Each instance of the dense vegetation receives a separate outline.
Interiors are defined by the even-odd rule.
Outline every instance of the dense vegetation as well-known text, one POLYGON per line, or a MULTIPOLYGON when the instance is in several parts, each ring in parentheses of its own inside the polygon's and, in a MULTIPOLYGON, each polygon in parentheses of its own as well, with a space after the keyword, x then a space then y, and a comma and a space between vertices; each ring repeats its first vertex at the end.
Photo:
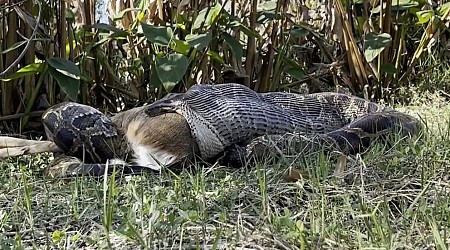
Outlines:
POLYGON ((426 125, 424 135, 411 141, 400 138, 394 145, 377 145, 361 155, 347 156, 345 164, 320 152, 278 162, 265 162, 248 169, 225 169, 219 166, 194 166, 198 171, 183 171, 180 175, 165 171, 159 176, 112 177, 96 179, 85 177, 66 180, 52 180, 42 176, 42 170, 53 157, 44 154, 0 161, 0 249, 46 248, 52 249, 101 248, 121 249, 204 248, 220 249, 242 247, 257 249, 374 249, 448 249, 450 245, 449 181, 450 125, 450 108, 447 103, 449 84, 448 50, 450 3, 414 0, 354 1, 337 0, 323 1, 246 1, 235 0, 213 1, 143 1, 114 1, 109 3, 110 18, 108 23, 99 23, 95 1, 14 0, 1 3, 0 30, 0 134, 40 128, 39 117, 47 106, 66 100, 88 103, 106 112, 115 112, 155 100, 170 92, 180 92, 197 83, 239 82, 259 91, 289 90, 294 92, 343 91, 378 101, 405 106, 399 108, 420 117, 426 125), (292 168, 302 171, 293 184, 285 181, 292 168))
POLYGON ((26 127, 30 116, 40 116, 40 111, 49 105, 66 100, 74 100, 114 112, 160 98, 168 92, 183 91, 193 84, 202 83, 239 82, 259 91, 283 90, 312 92, 342 89, 367 98, 391 100, 395 97, 407 101, 410 87, 446 90, 447 82, 429 84, 416 80, 432 71, 445 69, 448 55, 447 45, 450 5, 411 0, 382 1, 384 8, 377 2, 360 1, 352 2, 332 0, 328 2, 274 1, 134 1, 133 7, 129 1, 109 1, 109 23, 100 23, 94 1, 29 1, 5 2, 2 6, 2 29, 0 34, 2 55, 0 63, 1 93, 0 113, 3 121, 15 121, 21 117, 20 128, 26 127))

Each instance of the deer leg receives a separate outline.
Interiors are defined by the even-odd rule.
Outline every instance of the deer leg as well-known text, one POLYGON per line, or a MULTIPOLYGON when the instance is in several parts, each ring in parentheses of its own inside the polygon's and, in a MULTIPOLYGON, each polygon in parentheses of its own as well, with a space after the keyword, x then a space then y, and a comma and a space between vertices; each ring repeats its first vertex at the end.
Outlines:
POLYGON ((61 150, 54 142, 48 141, 42 141, 23 139, 5 136, 0 136, 0 159, 3 158, 18 156, 29 154, 41 153, 46 152, 51 152, 55 153, 57 152, 61 152, 61 150))

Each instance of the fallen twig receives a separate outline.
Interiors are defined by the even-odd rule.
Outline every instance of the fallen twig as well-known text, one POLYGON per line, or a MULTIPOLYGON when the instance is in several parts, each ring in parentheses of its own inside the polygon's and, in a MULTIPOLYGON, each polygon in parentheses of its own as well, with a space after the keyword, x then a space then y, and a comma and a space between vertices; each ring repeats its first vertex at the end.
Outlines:
MULTIPOLYGON (((4 121, 18 119, 26 115, 25 113, 20 113, 18 114, 8 115, 4 116, 0 116, 0 121, 4 121)), ((42 116, 42 114, 46 111, 35 111, 28 114, 29 117, 33 117, 42 116)))

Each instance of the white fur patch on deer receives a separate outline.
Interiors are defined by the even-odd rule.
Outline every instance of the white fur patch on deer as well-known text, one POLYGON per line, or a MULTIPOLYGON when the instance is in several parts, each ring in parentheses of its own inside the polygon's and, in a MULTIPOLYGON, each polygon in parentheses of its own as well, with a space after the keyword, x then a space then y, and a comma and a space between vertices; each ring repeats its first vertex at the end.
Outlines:
POLYGON ((169 166, 177 162, 179 157, 171 153, 157 148, 153 148, 149 146, 145 146, 136 144, 131 146, 134 153, 134 158, 133 160, 137 165, 150 168, 156 170, 160 170, 162 167, 169 166))
POLYGON ((192 158, 196 149, 196 144, 192 138, 189 126, 183 116, 175 113, 162 114, 155 117, 150 117, 144 113, 144 108, 141 107, 122 112, 111 119, 123 130, 132 152, 133 159, 130 160, 140 166, 147 167, 158 170, 162 167, 169 167, 186 159, 192 158))

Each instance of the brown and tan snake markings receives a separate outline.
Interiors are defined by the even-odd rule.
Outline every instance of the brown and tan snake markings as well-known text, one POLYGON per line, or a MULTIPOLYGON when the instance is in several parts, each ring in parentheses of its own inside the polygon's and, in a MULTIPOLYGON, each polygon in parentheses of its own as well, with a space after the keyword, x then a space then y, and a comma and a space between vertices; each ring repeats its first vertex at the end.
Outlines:
POLYGON ((175 167, 198 156, 205 161, 213 160, 224 154, 230 164, 240 165, 262 152, 270 151, 275 148, 285 152, 295 153, 299 146, 312 141, 316 146, 326 143, 347 154, 356 153, 369 146, 374 139, 387 134, 398 133, 405 135, 411 135, 421 130, 421 123, 411 116, 381 105, 353 96, 329 92, 303 95, 283 92, 257 93, 242 85, 230 83, 213 85, 202 84, 191 87, 186 93, 169 95, 162 99, 151 104, 122 112, 110 117, 89 106, 67 102, 56 105, 48 109, 43 116, 43 122, 48 138, 56 143, 64 152, 64 156, 58 159, 48 169, 48 173, 54 176, 88 173, 101 175, 110 164, 118 164, 126 167, 131 172, 147 170, 157 171, 164 167, 175 167))

